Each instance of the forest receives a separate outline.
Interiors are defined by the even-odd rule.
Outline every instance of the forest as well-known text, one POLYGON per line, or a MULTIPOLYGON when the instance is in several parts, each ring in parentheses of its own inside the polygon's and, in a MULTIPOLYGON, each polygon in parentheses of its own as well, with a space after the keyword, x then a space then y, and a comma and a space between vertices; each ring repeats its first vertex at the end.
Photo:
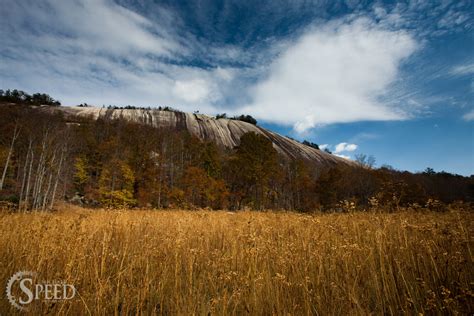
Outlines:
MULTIPOLYGON (((233 210, 252 209, 256 210, 337 211, 367 210, 379 208, 389 211, 430 208, 442 210, 445 204, 457 201, 472 202, 474 198, 474 177, 465 177, 444 172, 436 172, 430 168, 418 173, 399 171, 389 167, 376 168, 362 157, 357 166, 341 166, 323 170, 314 166, 308 161, 284 158, 277 153, 268 139, 261 135, 249 133, 243 135, 238 146, 232 149, 221 148, 210 142, 204 142, 184 131, 153 127, 119 120, 77 118, 73 121, 26 102, 8 103, 4 101, 0 106, 0 203, 14 210, 42 210, 53 209, 56 201, 65 201, 91 207, 119 208, 194 209, 200 208, 233 210)), ((308 142, 308 146, 318 146, 308 142)))

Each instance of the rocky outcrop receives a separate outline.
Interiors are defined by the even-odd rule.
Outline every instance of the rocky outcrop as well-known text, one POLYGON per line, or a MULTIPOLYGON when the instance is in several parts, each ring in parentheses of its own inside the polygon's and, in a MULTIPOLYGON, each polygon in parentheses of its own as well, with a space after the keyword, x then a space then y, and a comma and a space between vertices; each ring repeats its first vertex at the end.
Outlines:
POLYGON ((120 119, 151 125, 155 127, 166 127, 180 129, 186 129, 192 134, 203 140, 213 141, 219 146, 230 148, 237 146, 242 135, 248 132, 254 132, 263 135, 272 141, 274 148, 281 154, 287 157, 307 160, 311 161, 320 166, 329 166, 337 164, 352 164, 352 162, 306 145, 255 125, 242 121, 226 119, 218 119, 205 115, 152 109, 148 110, 144 109, 110 109, 90 107, 59 107, 54 110, 63 112, 66 116, 73 117, 89 117, 95 119, 101 118, 120 119))

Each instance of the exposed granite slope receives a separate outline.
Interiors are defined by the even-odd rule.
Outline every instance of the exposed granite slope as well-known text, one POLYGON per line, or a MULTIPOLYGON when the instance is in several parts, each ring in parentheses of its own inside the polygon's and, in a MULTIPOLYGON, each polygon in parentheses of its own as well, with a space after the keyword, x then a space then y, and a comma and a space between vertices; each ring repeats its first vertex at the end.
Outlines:
POLYGON ((162 111, 155 109, 148 110, 138 109, 109 109, 90 107, 58 107, 53 110, 61 111, 68 116, 73 117, 75 116, 96 118, 124 119, 130 121, 151 125, 157 127, 165 127, 181 129, 186 129, 192 134, 203 140, 210 140, 223 147, 232 148, 238 145, 241 136, 248 132, 254 132, 265 136, 272 141, 275 149, 282 155, 289 157, 309 160, 320 166, 329 166, 337 164, 353 164, 352 162, 305 145, 289 138, 243 121, 224 119, 217 119, 206 115, 167 111, 162 111))

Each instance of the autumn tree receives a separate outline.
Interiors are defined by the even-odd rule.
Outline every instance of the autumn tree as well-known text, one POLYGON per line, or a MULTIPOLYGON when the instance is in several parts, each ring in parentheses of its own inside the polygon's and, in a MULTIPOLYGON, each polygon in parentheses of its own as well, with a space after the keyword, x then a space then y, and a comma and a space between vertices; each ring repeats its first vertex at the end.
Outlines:
POLYGON ((70 132, 64 123, 61 116, 57 115, 44 113, 35 109, 13 105, 3 105, 0 117, 0 152, 6 153, 0 181, 5 185, 0 192, 0 199, 7 199, 15 202, 20 210, 34 209, 46 210, 52 208, 56 199, 64 197, 57 192, 66 187, 59 184, 65 184, 65 170, 68 163, 69 151, 70 132))
POLYGON ((250 201, 254 208, 261 209, 266 206, 266 201, 271 198, 271 194, 275 192, 275 188, 270 183, 281 174, 277 152, 273 147, 272 142, 264 136, 251 132, 243 135, 240 139, 240 143, 236 150, 235 154, 230 161, 230 171, 233 176, 231 180, 234 193, 238 193, 238 208, 244 200, 250 201))
MULTIPOLYGON (((67 200, 77 192, 83 193, 85 204, 113 207, 209 207, 214 209, 250 207, 254 209, 285 209, 303 211, 315 210, 321 205, 323 209, 332 210, 345 200, 354 201, 361 210, 375 197, 390 210, 401 210, 414 204, 426 205, 427 198, 448 203, 457 200, 474 201, 474 177, 465 177, 442 171, 437 173, 430 169, 419 173, 402 172, 389 168, 374 168, 375 161, 366 156, 358 156, 359 166, 321 166, 279 155, 274 149, 271 141, 261 134, 250 133, 242 135, 240 145, 233 149, 220 148, 215 143, 202 141, 185 130, 151 126, 112 118, 110 113, 97 119, 85 117, 66 118, 47 109, 3 102, 0 109, 0 200, 21 210, 44 210, 53 208, 56 200, 67 200)), ((6 91, 8 98, 23 99, 27 97, 19 91, 6 91)))
POLYGON ((317 204, 316 202, 314 188, 315 184, 314 181, 315 177, 311 172, 307 162, 300 160, 289 160, 285 165, 285 179, 283 183, 282 194, 285 198, 284 205, 286 209, 304 211, 308 211, 316 208, 317 204))
POLYGON ((193 206, 205 207, 208 206, 215 209, 219 209, 224 208, 227 204, 227 200, 228 192, 224 182, 221 180, 217 180, 209 176, 207 172, 204 169, 196 167, 188 167, 183 175, 182 182, 182 187, 184 191, 186 200, 193 206))
POLYGON ((89 177, 87 159, 84 157, 76 157, 74 164, 74 176, 73 174, 75 187, 79 194, 84 195, 85 191, 85 187, 89 180, 89 177))
POLYGON ((99 181, 99 190, 101 197, 101 202, 103 206, 115 208, 135 206, 136 202, 134 198, 133 189, 135 178, 131 169, 124 161, 114 160, 105 166, 101 173, 99 181))
POLYGON ((323 208, 324 209, 329 209, 335 207, 337 203, 341 200, 343 196, 342 194, 344 183, 344 174, 342 168, 332 168, 322 174, 317 181, 315 190, 318 198, 318 201, 323 208))
POLYGON ((222 167, 219 149, 217 147, 214 143, 206 142, 202 148, 202 151, 200 157, 200 163, 202 167, 206 172, 208 176, 215 178, 221 177, 221 171, 222 167))

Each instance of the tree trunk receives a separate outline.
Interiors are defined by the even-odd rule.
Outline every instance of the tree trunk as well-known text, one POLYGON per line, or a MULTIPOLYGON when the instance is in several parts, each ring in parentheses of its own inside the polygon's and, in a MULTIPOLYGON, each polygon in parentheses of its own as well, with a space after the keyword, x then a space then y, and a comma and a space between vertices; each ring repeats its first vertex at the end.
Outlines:
MULTIPOLYGON (((53 175, 52 169, 49 173, 49 177, 48 184, 46 190, 43 195, 41 209, 44 211, 46 207, 48 196, 50 192, 52 183, 53 175)), ((56 160, 56 153, 55 151, 51 160, 50 164, 51 168, 54 163, 55 158, 56 160)))
POLYGON ((43 178, 45 172, 46 150, 46 139, 48 134, 46 131, 46 134, 43 139, 41 153, 35 176, 35 182, 33 190, 33 199, 32 208, 35 209, 37 208, 39 199, 40 197, 43 178))
POLYGON ((19 210, 21 210, 22 205, 22 201, 25 196, 24 197, 25 186, 26 184, 27 170, 30 157, 31 148, 32 144, 32 142, 30 139, 24 167, 23 174, 22 184, 21 186, 19 202, 19 210))
POLYGON ((12 141, 10 145, 9 151, 4 167, 1 179, 0 180, 0 191, 1 189, 2 191, 5 180, 8 168, 8 167, 11 157, 14 147, 15 142, 18 136, 19 136, 20 130, 18 127, 18 124, 15 124, 15 126, 12 141))
POLYGON ((58 170, 56 177, 56 179, 53 190, 51 199, 50 208, 51 210, 53 207, 55 198, 59 180, 60 175, 64 158, 64 154, 67 149, 65 147, 62 151, 59 163, 58 170))
POLYGON ((30 187, 31 181, 32 170, 34 159, 34 152, 35 151, 31 150, 31 157, 28 174, 27 182, 26 186, 25 199, 25 205, 27 209, 28 207, 28 203, 30 191, 30 187))

